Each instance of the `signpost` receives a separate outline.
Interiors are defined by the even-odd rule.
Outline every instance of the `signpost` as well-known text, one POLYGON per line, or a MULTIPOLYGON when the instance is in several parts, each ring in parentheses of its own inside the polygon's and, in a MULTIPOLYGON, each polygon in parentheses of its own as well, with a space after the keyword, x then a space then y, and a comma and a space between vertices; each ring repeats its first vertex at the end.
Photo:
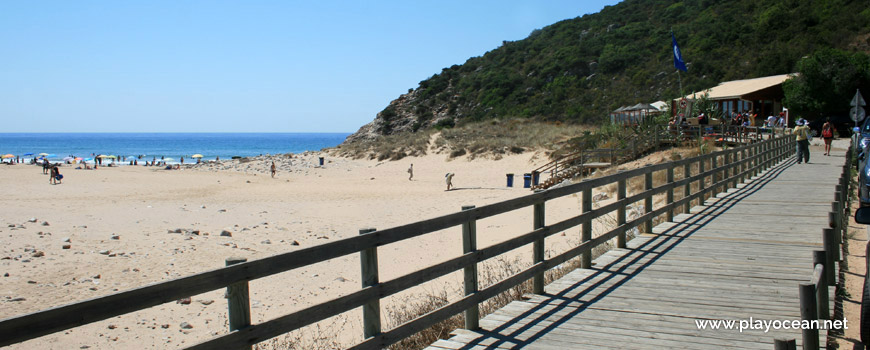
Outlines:
MULTIPOLYGON (((861 94, 859 88, 850 104, 852 106, 850 110, 850 115, 851 119, 855 122, 855 126, 864 129, 860 124, 861 121, 865 119, 866 115, 864 108, 863 108, 866 104, 861 94)), ((857 145, 857 141, 859 137, 860 131, 857 133, 853 133, 853 147, 857 145)))

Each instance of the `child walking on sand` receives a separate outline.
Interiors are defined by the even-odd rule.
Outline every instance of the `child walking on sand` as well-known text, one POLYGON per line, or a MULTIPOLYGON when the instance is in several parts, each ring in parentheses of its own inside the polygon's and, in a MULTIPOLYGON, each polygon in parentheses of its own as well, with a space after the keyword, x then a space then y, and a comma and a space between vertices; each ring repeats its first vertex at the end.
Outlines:
POLYGON ((276 166, 274 161, 272 161, 271 166, 271 177, 274 178, 276 174, 276 166))
POLYGON ((447 190, 445 191, 449 191, 453 187, 452 183, 452 179, 454 175, 453 173, 447 173, 445 176, 446 180, 447 190))

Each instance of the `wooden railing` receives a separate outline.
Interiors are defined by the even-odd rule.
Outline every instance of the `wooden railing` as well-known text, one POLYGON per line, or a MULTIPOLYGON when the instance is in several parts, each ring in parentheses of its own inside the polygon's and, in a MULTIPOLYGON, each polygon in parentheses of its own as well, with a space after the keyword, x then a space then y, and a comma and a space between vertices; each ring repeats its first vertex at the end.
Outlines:
MULTIPOLYGON (((565 180, 582 174, 592 160, 600 162, 605 159, 610 165, 614 165, 633 160, 650 151, 658 150, 663 143, 676 143, 689 140, 695 141, 700 138, 709 137, 715 142, 719 142, 719 138, 732 143, 743 144, 757 141, 763 139, 763 132, 774 133, 770 129, 758 127, 732 126, 715 126, 709 128, 711 132, 696 126, 677 126, 673 127, 654 125, 640 133, 633 134, 630 138, 618 142, 622 146, 617 148, 585 149, 562 156, 531 171, 534 180, 531 189, 546 189, 565 180), (548 178, 541 182, 539 178, 540 174, 548 174, 548 178)), ((786 134, 786 129, 775 129, 777 134, 782 135, 786 134)))
MULTIPOLYGON (((688 211, 693 201, 700 203, 706 198, 736 185, 793 154, 793 137, 779 137, 773 139, 673 162, 652 165, 479 207, 466 207, 459 212, 384 230, 364 229, 356 236, 317 246, 247 262, 228 261, 226 267, 110 295, 41 311, 0 321, 0 347, 214 290, 231 287, 230 297, 247 298, 247 282, 275 274, 352 254, 361 253, 364 288, 256 325, 238 315, 230 315, 238 329, 191 346, 187 349, 248 349, 254 344, 357 308, 364 309, 364 340, 352 349, 380 349, 455 315, 466 311, 468 328, 477 328, 477 308, 480 303, 528 280, 533 280, 533 291, 543 293, 544 272, 580 255, 581 267, 591 267, 591 250, 615 237, 618 247, 625 247, 626 232, 638 226, 651 233, 653 219, 663 215, 672 220, 676 210, 688 211), (457 226, 463 226, 464 248, 463 255, 387 281, 378 281, 377 247, 457 226), (465 296, 429 313, 389 330, 381 329, 379 300, 461 269, 465 271, 465 296), (534 212, 533 231, 478 250, 475 242, 476 220, 531 206, 534 212), (489 287, 478 289, 476 273, 476 264, 532 243, 533 265, 489 287), (549 200, 582 192, 582 214, 548 225, 544 220, 545 204, 549 200), (545 238, 577 226, 583 226, 580 244, 548 259, 543 255, 545 238), (592 190, 614 183, 618 184, 619 193, 616 201, 598 208, 592 208, 592 190), (593 218, 616 211, 619 226, 593 239, 591 225, 593 218), (626 206, 643 200, 644 214, 630 221, 626 221, 626 206), (641 176, 645 184, 641 193, 626 194, 626 182, 641 176), (653 187, 653 173, 667 172, 667 183, 653 187), (665 204, 653 208, 653 196, 666 194, 665 204), (688 194, 675 201, 674 190, 681 188, 688 194), (684 177, 676 181, 673 171, 680 168, 684 170, 684 177), (698 190, 692 193, 689 186, 697 182, 698 190)), ((244 304, 248 300, 235 300, 244 304)))
MULTIPOLYGON (((843 263, 842 245, 848 225, 849 211, 849 198, 848 194, 850 190, 852 150, 850 146, 846 153, 846 160, 838 183, 835 188, 831 211, 828 213, 829 227, 822 230, 822 239, 824 250, 813 250, 813 273, 809 282, 799 284, 799 291, 801 320, 812 322, 829 320, 834 321, 843 319, 842 315, 832 315, 829 303, 830 298, 828 287, 838 283, 835 268, 835 263, 843 263)), ((802 328, 802 334, 803 350, 816 350, 820 349, 818 328, 802 328)), ((776 343, 781 343, 786 340, 777 339, 776 343)))

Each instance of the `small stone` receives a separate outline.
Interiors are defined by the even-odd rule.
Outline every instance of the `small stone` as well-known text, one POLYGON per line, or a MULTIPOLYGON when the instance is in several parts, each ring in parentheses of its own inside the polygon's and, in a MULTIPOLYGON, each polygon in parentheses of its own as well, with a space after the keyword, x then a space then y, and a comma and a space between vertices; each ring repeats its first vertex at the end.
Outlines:
POLYGON ((28 219, 28 222, 34 223, 38 220, 35 218, 32 218, 28 219))
POLYGON ((215 300, 199 300, 200 303, 204 305, 209 305, 215 302, 213 301, 215 300))
POLYGON ((91 346, 84 345, 79 348, 81 349, 89 349, 90 347, 91 346))
POLYGON ((97 274, 97 275, 92 276, 93 279, 101 279, 101 274, 97 274))
POLYGON ((222 213, 224 212, 227 212, 227 210, 225 209, 221 209, 217 211, 222 213))
POLYGON ((120 236, 119 235, 113 234, 111 237, 112 240, 119 240, 120 238, 120 236))
POLYGON ((64 239, 63 237, 62 242, 69 243, 71 242, 71 239, 68 237, 65 238, 64 239))
POLYGON ((45 221, 40 224, 43 226, 50 226, 50 224, 46 221, 45 221))
POLYGON ((19 297, 15 298, 7 300, 9 302, 13 302, 26 301, 26 299, 22 297, 19 297))
POLYGON ((232 233, 230 231, 226 230, 222 230, 220 236, 231 237, 232 237, 232 233))
POLYGON ((34 253, 33 252, 32 257, 41 257, 45 256, 45 253, 41 251, 38 251, 34 253))
POLYGON ((62 249, 70 249, 71 247, 71 245, 69 244, 64 244, 63 246, 62 244, 62 249))
POLYGON ((267 239, 267 240, 262 241, 261 244, 271 244, 271 241, 267 239))
POLYGON ((189 329, 193 328, 193 326, 187 322, 183 322, 180 324, 180 328, 185 329, 189 329))
POLYGON ((28 284, 37 284, 38 282, 31 280, 27 281, 28 284))
POLYGON ((162 327, 160 328, 166 329, 170 327, 170 325, 168 324, 164 324, 160 326, 162 327))
POLYGON ((290 244, 294 246, 298 246, 301 244, 297 241, 295 240, 290 244))
POLYGON ((4 277, 9 277, 10 275, 8 272, 6 273, 4 273, 4 277))
POLYGON ((105 255, 109 255, 110 253, 110 251, 108 250, 101 250, 100 249, 99 254, 105 255))
POLYGON ((115 325, 110 325, 106 328, 111 329, 115 329, 118 327, 115 325))
POLYGON ((337 281, 341 282, 345 282, 348 280, 346 279, 345 278, 340 276, 341 277, 336 278, 337 281))
POLYGON ((189 305, 191 303, 191 299, 189 298, 182 298, 177 301, 178 304, 187 305, 189 305))

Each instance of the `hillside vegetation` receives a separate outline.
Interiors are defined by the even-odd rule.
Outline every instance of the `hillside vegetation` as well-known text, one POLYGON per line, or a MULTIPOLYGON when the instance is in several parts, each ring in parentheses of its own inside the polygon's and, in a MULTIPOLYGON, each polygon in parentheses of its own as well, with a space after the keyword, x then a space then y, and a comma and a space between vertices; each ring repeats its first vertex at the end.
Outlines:
POLYGON ((848 52, 870 52, 870 10, 865 1, 728 0, 724 1, 627 0, 596 13, 562 21, 532 32, 525 40, 503 42, 501 46, 478 57, 472 57, 463 64, 445 68, 392 102, 378 114, 374 121, 349 138, 347 143, 374 139, 378 136, 457 126, 486 120, 522 118, 550 122, 597 124, 606 118, 608 112, 621 106, 679 97, 678 77, 672 63, 671 30, 676 36, 690 71, 681 74, 684 92, 699 91, 725 81, 794 72, 800 59, 820 50, 833 48, 848 52))

